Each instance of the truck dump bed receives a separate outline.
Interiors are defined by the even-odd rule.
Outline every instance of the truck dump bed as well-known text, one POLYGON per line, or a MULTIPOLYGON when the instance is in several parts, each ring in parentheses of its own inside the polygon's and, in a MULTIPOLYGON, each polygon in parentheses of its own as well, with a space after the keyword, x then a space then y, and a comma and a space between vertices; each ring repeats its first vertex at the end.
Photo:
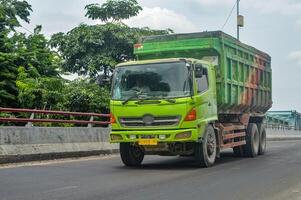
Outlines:
POLYGON ((139 60, 157 59, 166 58, 180 58, 178 57, 201 59, 208 57, 218 58, 218 62, 216 67, 217 81, 216 80, 218 110, 219 114, 240 114, 244 113, 259 114, 265 113, 272 106, 272 96, 271 89, 272 85, 271 72, 271 57, 267 54, 252 47, 242 43, 231 36, 219 31, 207 32, 187 34, 178 34, 159 36, 154 36, 143 38, 140 45, 135 45, 135 54, 139 60))

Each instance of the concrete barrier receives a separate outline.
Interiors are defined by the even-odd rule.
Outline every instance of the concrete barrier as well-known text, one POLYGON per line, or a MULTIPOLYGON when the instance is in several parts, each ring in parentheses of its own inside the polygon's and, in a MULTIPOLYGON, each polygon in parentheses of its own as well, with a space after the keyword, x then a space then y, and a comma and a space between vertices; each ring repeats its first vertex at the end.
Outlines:
MULTIPOLYGON (((118 152, 118 145, 109 144, 108 140, 110 128, 94 128, 78 127, 74 128, 46 127, 0 127, 0 163, 48 159, 68 157, 74 157, 103 154, 114 153, 118 152)), ((301 139, 301 132, 293 130, 273 129, 267 129, 267 136, 268 140, 290 140, 301 139)))
POLYGON ((0 127, 0 163, 34 160, 36 160, 80 156, 95 155, 118 152, 118 145, 109 144, 108 140, 110 129, 108 128, 88 128, 84 127, 68 128, 52 127, 54 128, 42 127, 0 127))
POLYGON ((294 130, 278 129, 267 128, 266 131, 267 135, 267 139, 271 141, 284 140, 301 140, 301 131, 294 130))

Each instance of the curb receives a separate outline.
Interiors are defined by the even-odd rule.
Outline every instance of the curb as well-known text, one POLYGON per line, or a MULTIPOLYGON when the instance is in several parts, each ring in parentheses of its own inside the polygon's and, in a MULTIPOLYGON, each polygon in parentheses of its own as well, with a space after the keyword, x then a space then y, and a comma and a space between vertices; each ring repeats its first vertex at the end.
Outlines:
POLYGON ((48 160, 60 159, 67 158, 75 158, 93 156, 115 154, 119 152, 119 149, 109 149, 105 150, 88 151, 72 152, 67 152, 51 153, 37 154, 17 155, 0 156, 0 164, 14 163, 23 162, 39 161, 48 160))
POLYGON ((301 137, 273 137, 271 138, 267 138, 267 141, 290 141, 297 140, 301 140, 301 137))

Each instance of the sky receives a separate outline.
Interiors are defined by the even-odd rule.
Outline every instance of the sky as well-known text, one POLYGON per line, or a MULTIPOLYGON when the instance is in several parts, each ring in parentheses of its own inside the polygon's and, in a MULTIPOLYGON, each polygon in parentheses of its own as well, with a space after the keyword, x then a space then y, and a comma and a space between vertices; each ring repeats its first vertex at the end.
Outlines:
MULTIPOLYGON (((270 54, 272 58, 273 82, 273 106, 272 110, 297 110, 301 113, 301 0, 240 0, 240 12, 245 18, 245 27, 241 29, 241 41, 257 48, 270 54)), ((139 4, 143 7, 143 11, 137 16, 125 21, 126 24, 137 27, 143 27, 147 26, 156 29, 162 29, 171 28, 177 33, 208 31, 215 30, 220 30, 225 22, 236 0, 138 0, 139 4)), ((34 29, 35 25, 42 25, 44 34, 48 36, 58 32, 67 32, 81 23, 93 24, 101 22, 88 20, 85 16, 84 6, 88 4, 95 3, 101 4, 105 1, 102 0, 27 0, 32 5, 33 11, 30 24, 23 24, 23 26, 30 30, 34 29)), ((235 11, 222 31, 235 36, 236 32, 236 11, 235 11)))

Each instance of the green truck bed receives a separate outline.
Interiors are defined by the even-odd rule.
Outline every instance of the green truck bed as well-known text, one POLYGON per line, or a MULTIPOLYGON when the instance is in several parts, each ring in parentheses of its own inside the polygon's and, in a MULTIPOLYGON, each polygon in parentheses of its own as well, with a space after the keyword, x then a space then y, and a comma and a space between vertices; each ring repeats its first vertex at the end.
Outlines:
POLYGON ((138 60, 144 60, 166 58, 177 58, 181 57, 185 58, 206 59, 210 58, 216 60, 217 90, 218 114, 239 114, 243 113, 262 114, 266 112, 272 105, 271 81, 271 57, 267 54, 252 47, 242 43, 231 36, 219 31, 207 32, 187 34, 178 34, 159 36, 154 36, 143 38, 140 45, 135 45, 135 54, 138 60))

